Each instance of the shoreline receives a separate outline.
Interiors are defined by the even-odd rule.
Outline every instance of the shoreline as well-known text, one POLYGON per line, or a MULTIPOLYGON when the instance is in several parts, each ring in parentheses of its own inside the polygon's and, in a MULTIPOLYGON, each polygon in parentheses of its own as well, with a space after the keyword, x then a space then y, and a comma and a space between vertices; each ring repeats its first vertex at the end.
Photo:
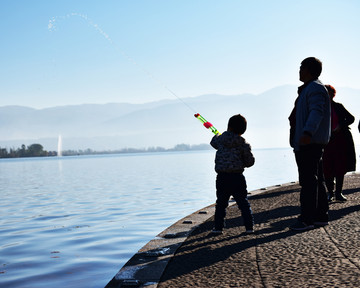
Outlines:
MULTIPOLYGON (((114 277, 104 288, 132 287, 141 287, 156 288, 169 262, 176 252, 196 228, 214 216, 215 210, 215 203, 213 203, 186 216, 176 222, 161 232, 140 249, 128 260, 114 277)), ((279 184, 250 191, 248 197, 250 199, 254 196, 264 193, 267 193, 279 188, 291 187, 299 182, 293 182, 279 184)), ((234 205, 236 201, 230 200, 229 207, 234 205)))

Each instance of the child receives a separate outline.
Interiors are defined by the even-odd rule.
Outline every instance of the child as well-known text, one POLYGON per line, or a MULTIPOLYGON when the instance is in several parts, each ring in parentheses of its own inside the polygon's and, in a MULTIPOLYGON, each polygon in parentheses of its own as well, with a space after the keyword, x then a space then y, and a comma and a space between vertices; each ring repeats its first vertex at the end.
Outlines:
POLYGON ((247 125, 247 121, 242 115, 238 114, 233 116, 229 119, 227 131, 220 135, 215 135, 210 142, 211 146, 217 150, 215 160, 215 171, 217 172, 216 187, 216 193, 217 197, 215 215, 215 227, 211 234, 221 234, 224 227, 224 219, 226 215, 226 210, 230 196, 233 196, 242 214, 247 234, 254 233, 253 227, 254 223, 251 208, 247 198, 247 190, 246 181, 243 172, 245 167, 250 167, 254 164, 255 160, 252 154, 250 146, 241 135, 246 131, 247 125))

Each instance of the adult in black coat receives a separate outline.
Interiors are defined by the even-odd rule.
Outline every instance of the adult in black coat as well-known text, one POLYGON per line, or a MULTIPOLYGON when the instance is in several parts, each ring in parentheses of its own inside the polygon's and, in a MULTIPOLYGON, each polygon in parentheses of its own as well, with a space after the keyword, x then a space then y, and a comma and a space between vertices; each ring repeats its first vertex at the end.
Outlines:
POLYGON ((356 170, 356 159, 354 143, 349 127, 355 120, 354 116, 349 113, 342 104, 332 101, 336 94, 335 88, 330 85, 325 85, 331 99, 331 137, 329 143, 324 149, 323 162, 325 182, 329 193, 329 202, 343 202, 347 200, 345 196, 342 194, 342 190, 344 178, 344 175, 348 172, 356 170))

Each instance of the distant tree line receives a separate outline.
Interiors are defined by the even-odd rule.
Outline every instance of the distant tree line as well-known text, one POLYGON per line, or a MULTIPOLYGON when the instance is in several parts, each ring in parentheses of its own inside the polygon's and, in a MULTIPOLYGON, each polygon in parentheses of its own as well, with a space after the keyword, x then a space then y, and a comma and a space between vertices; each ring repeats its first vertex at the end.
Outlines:
POLYGON ((203 150, 207 150, 212 149, 210 145, 208 144, 201 144, 193 145, 183 144, 179 144, 171 148, 168 149, 161 147, 135 148, 123 148, 118 150, 98 151, 90 149, 80 150, 68 150, 62 151, 62 156, 88 155, 114 154, 132 153, 136 153, 167 152, 184 151, 203 150))
MULTIPOLYGON (((105 151, 96 151, 91 149, 79 150, 68 150, 62 151, 62 156, 89 155, 113 154, 130 153, 136 153, 159 152, 169 152, 182 151, 203 150, 207 150, 211 149, 210 144, 187 145, 189 144, 178 144, 172 148, 168 149, 161 147, 137 148, 125 148, 117 150, 105 151)), ((55 151, 46 151, 41 144, 32 144, 26 147, 24 144, 18 149, 12 148, 8 149, 0 147, 0 158, 9 158, 32 157, 39 157, 56 156, 59 154, 55 151)))
POLYGON ((5 148, 0 148, 0 158, 11 158, 30 157, 38 157, 53 156, 57 156, 57 152, 53 151, 46 151, 41 144, 32 144, 26 147, 24 144, 19 148, 15 149, 16 148, 10 148, 9 150, 5 148))

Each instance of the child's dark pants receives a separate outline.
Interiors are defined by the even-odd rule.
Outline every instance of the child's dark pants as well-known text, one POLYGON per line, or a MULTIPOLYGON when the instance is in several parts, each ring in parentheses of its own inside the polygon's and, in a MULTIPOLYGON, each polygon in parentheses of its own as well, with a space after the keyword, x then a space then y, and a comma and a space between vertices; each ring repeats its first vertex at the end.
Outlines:
POLYGON ((226 210, 230 197, 232 195, 241 211, 245 226, 247 231, 253 229, 253 217, 251 208, 247 198, 247 187, 245 177, 240 173, 218 173, 216 181, 217 196, 215 216, 215 230, 222 230, 224 226, 224 219, 226 215, 226 210))

